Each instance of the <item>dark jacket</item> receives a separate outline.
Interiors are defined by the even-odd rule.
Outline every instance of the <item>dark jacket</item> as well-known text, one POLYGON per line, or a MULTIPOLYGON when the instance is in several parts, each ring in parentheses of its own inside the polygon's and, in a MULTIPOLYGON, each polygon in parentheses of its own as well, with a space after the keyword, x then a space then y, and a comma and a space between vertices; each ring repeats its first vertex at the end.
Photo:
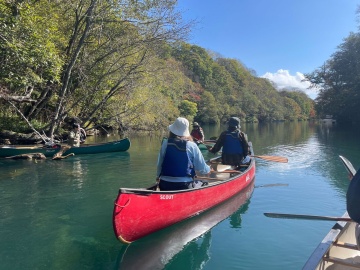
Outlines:
POLYGON ((347 192, 346 198, 347 206, 347 211, 351 219, 357 222, 358 223, 360 223, 360 168, 350 182, 347 192))
POLYGON ((226 153, 223 148, 222 157, 222 164, 227 165, 237 166, 240 165, 242 160, 248 155, 249 155, 249 146, 244 133, 237 129, 232 129, 234 130, 230 130, 222 132, 219 138, 216 143, 209 152, 216 154, 223 147, 227 138, 228 134, 229 131, 233 132, 238 131, 238 138, 240 142, 242 149, 238 149, 241 154, 227 153, 226 153))

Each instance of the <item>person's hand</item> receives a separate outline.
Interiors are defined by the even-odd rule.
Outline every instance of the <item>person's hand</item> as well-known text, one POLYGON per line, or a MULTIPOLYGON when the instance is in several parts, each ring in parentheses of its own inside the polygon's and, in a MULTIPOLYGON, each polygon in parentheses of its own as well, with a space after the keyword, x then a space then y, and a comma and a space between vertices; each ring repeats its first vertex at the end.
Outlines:
POLYGON ((209 178, 210 176, 214 171, 215 173, 215 170, 210 166, 210 171, 207 175, 209 178))

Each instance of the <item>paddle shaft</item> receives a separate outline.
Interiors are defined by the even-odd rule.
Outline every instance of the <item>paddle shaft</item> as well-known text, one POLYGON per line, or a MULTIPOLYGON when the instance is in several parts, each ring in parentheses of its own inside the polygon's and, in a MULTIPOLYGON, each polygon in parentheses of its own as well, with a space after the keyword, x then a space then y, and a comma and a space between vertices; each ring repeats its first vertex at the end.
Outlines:
POLYGON ((341 217, 323 216, 309 215, 295 214, 275 213, 264 213, 265 216, 273 218, 295 219, 314 220, 334 221, 348 221, 346 222, 352 221, 351 218, 341 217))
MULTIPOLYGON (((348 222, 353 220, 351 218, 343 217, 322 216, 312 215, 291 214, 279 213, 264 213, 265 216, 273 218, 297 219, 315 220, 336 221, 344 221, 348 222)), ((356 171, 350 161, 341 155, 339 156, 348 172, 352 178, 355 175, 356 171)))
MULTIPOLYGON (((282 186, 287 186, 290 184, 280 183, 276 183, 274 184, 267 184, 255 186, 255 188, 271 187, 282 186)), ((198 179, 210 181, 223 181, 228 180, 228 178, 224 179, 220 179, 208 177, 201 177, 197 176, 196 179, 198 179)))

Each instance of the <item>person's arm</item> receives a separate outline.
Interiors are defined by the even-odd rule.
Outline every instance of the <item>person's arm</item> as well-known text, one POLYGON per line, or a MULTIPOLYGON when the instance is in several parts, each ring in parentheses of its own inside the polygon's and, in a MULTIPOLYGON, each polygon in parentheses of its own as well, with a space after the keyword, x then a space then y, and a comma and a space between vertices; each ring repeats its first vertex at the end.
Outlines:
POLYGON ((86 131, 82 128, 80 126, 79 130, 80 128, 80 141, 83 142, 86 140, 87 134, 86 136, 86 131))
POLYGON ((220 135, 219 139, 218 139, 213 147, 209 149, 209 152, 214 153, 214 154, 218 152, 222 148, 224 141, 225 138, 224 137, 226 136, 224 132, 220 135))
POLYGON ((157 177, 159 177, 161 173, 162 167, 162 165, 166 149, 167 143, 167 139, 164 139, 161 146, 158 157, 157 166, 157 177))
POLYGON ((247 157, 245 156, 249 155, 250 149, 249 151, 249 146, 248 141, 247 141, 244 133, 242 132, 240 132, 240 133, 242 144, 243 149, 244 153, 244 157, 247 157))
POLYGON ((195 170, 200 172, 202 174, 208 174, 210 171, 210 166, 206 164, 206 162, 201 152, 195 143, 191 142, 189 142, 187 143, 189 151, 191 154, 192 160, 195 170))
POLYGON ((205 136, 202 128, 200 128, 201 139, 200 139, 202 143, 205 139, 205 136))

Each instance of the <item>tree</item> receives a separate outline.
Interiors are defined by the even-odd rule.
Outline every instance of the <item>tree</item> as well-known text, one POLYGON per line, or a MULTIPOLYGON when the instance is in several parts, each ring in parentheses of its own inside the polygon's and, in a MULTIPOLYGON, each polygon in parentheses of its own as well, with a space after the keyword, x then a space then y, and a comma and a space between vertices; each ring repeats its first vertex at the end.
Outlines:
POLYGON ((187 100, 183 100, 179 106, 180 115, 183 116, 188 119, 191 120, 194 118, 198 110, 197 109, 197 104, 193 102, 191 102, 187 100))
MULTIPOLYGON (((112 99, 131 94, 137 82, 150 72, 159 72, 151 69, 151 64, 160 52, 158 48, 164 48, 164 43, 184 39, 191 23, 182 23, 181 14, 175 11, 176 0, 124 1, 119 2, 90 0, 69 0, 47 1, 43 0, 33 1, 28 1, 18 1, 10 8, 5 4, 1 4, 0 8, 8 13, 4 20, 0 22, 2 27, 10 27, 13 20, 18 20, 17 29, 6 32, 10 37, 14 32, 17 39, 8 43, 9 37, 1 34, 1 52, 14 47, 13 44, 24 44, 29 46, 28 50, 18 49, 22 53, 29 51, 33 52, 36 46, 45 42, 45 35, 38 37, 36 33, 56 33, 48 40, 50 51, 54 57, 53 63, 47 70, 37 93, 39 100, 35 100, 27 112, 28 117, 37 115, 42 108, 47 107, 47 115, 51 120, 50 132, 51 137, 68 115, 77 116, 89 125, 95 119, 101 118, 101 112, 112 99), (25 11, 35 13, 37 19, 31 22, 25 11), (54 18, 49 20, 50 26, 43 22, 48 18, 43 13, 54 18), (12 8, 23 12, 17 12, 15 17, 11 12, 12 8), (30 39, 31 46, 25 43, 30 37, 34 37, 34 42, 30 39), (29 33, 21 34, 27 28, 29 33)), ((25 86, 39 77, 39 71, 32 66, 17 70, 24 63, 28 63, 33 57, 37 64, 41 62, 48 63, 37 55, 22 57, 14 48, 12 53, 3 53, 0 58, 16 64, 1 71, 0 85, 4 84, 9 88, 10 83, 25 86), (13 73, 21 79, 17 80, 3 80, 13 73), (26 81, 29 74, 35 79, 26 81)), ((49 50, 40 50, 41 55, 50 55, 49 50)), ((44 70, 40 64, 40 71, 44 70)))
POLYGON ((337 50, 325 64, 311 73, 306 75, 307 80, 311 82, 313 87, 317 87, 320 89, 319 94, 316 100, 316 108, 320 115, 323 116, 327 114, 331 114, 341 122, 349 122, 353 121, 358 122, 360 121, 360 116, 358 113, 358 105, 360 101, 359 89, 360 85, 360 53, 360 33, 352 33, 346 38, 345 38, 343 43, 338 46, 337 50))

